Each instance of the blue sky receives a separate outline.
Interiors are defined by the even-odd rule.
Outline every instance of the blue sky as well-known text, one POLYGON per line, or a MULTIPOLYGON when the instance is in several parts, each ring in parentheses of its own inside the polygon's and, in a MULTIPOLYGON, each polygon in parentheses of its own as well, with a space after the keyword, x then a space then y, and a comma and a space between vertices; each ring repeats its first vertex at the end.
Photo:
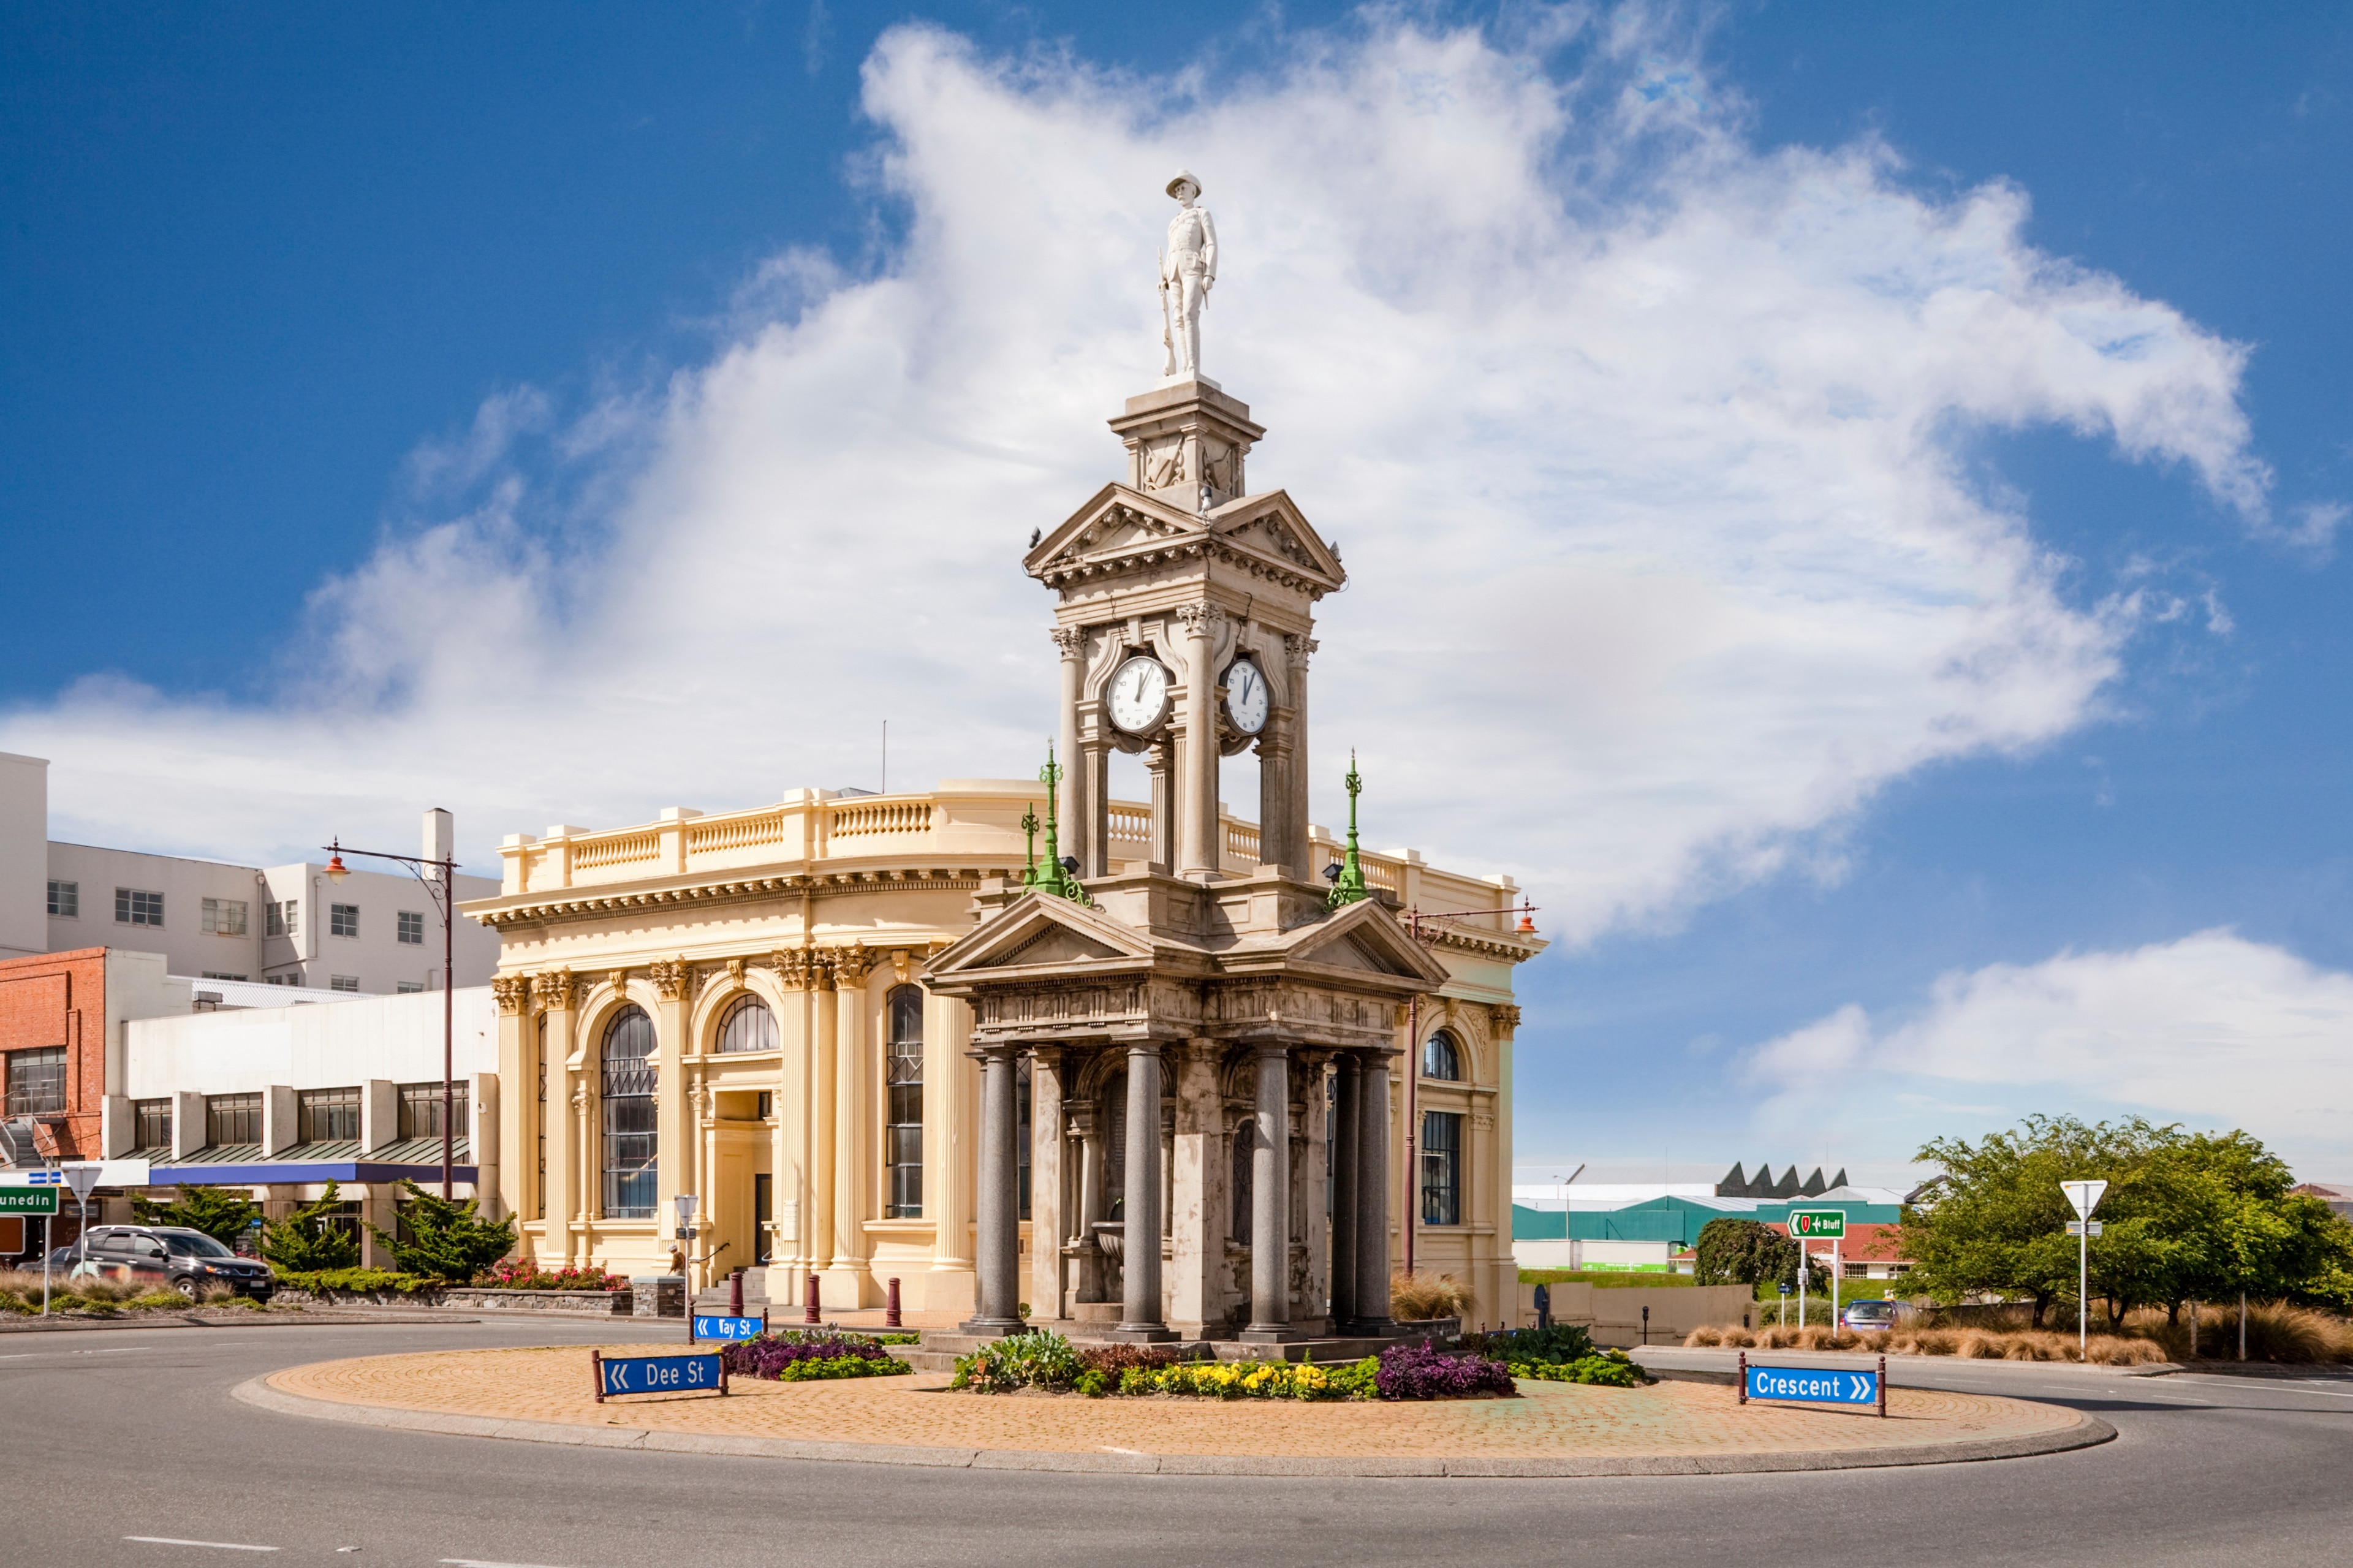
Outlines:
MULTIPOLYGON (((857 646, 859 700, 834 700, 826 651, 776 626, 835 568, 841 535, 759 496, 842 495, 915 455, 900 538, 961 507, 1014 547, 1111 471, 1096 418, 1150 374, 1107 283, 1155 230, 1161 163, 1200 167, 1232 250, 1209 364, 1274 428, 1252 475, 1288 487, 1348 550, 1359 585, 1327 609, 1319 752, 1366 742, 1376 838, 1514 873, 1545 898, 1561 945, 1526 972, 1517 1144, 1533 1174, 1820 1161, 1898 1179, 1918 1139, 2055 1109, 2243 1122, 2320 1178, 2351 1175, 2353 843, 2337 788, 2352 759, 2339 510, 2353 500, 2353 13, 2342 7, 1741 5, 1692 12, 1196 6, 1190 41, 1133 7, 387 8, 15 8, 0 20, 1 505, 18 568, 1 582, 0 746, 54 757, 53 810, 70 832, 186 851, 265 857, 453 795, 478 854, 501 832, 850 782, 886 710, 915 776, 1019 773, 1051 699, 1026 583, 972 599, 912 586, 904 644, 857 646), (759 553, 767 592, 726 605, 750 651, 742 680, 670 663, 662 610, 599 596, 650 539, 759 553), (705 724, 620 758, 586 747, 544 778, 515 773, 516 713, 578 700, 643 719, 674 697, 705 724), (1609 726, 1625 668, 1678 616, 1722 627, 1767 675, 1663 685, 1689 713, 1609 726), (921 690, 953 637, 1018 646, 986 694, 934 719, 921 690), (1415 583, 1444 613, 1398 598, 1432 537, 1395 495, 1504 564, 1415 583), (1034 430, 974 432, 964 399, 988 376, 1033 393, 1034 430), (1818 384, 1863 436, 1788 434, 1812 416, 1754 400, 1818 384), (1627 329, 1658 279, 1702 283, 1687 328, 1627 329), (1421 628, 1486 606, 1508 607, 1509 647, 1421 628), (1954 289, 2007 303, 2006 327, 1937 324, 1954 289), (1657 596, 1629 631, 1598 609, 1616 572, 1657 596), (1024 244, 1082 289, 1023 302, 1024 244), (1370 278, 1355 317, 1318 316, 1344 269, 1370 278), (1511 552, 1569 574, 1514 599, 1511 552), (1556 369, 1590 353, 1621 390, 1601 397, 1556 369), (2031 668, 1950 694, 1947 666, 2031 668), (1742 422, 1684 445, 1686 429, 1747 397, 1742 422), (1412 726, 1453 764, 1432 771, 1394 737, 1412 726), (1873 380, 1872 349, 1936 371, 1873 380), (1985 611, 1985 628, 1923 630, 1954 606, 1985 611), (2063 352, 2097 318, 2096 363, 2063 352), (827 437, 837 401, 866 422, 827 437)), ((946 574, 1000 570, 977 521, 937 534, 946 574)))

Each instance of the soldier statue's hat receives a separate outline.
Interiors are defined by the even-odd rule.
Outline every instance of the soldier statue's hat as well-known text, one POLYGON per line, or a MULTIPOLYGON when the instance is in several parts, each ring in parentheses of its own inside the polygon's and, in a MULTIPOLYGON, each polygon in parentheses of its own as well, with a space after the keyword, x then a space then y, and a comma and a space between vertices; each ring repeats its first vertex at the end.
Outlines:
POLYGON ((1173 197, 1179 184, 1190 183, 1194 187, 1198 197, 1202 192, 1201 182, 1187 170, 1180 169, 1167 183, 1165 188, 1166 193, 1173 197))

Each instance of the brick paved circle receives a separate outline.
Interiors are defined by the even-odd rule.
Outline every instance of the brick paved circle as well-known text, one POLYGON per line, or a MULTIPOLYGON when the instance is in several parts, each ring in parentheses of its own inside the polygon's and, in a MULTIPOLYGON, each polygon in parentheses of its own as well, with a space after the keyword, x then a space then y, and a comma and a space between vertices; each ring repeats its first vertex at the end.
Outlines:
MULTIPOLYGON (((1395 1403, 1084 1399, 1067 1395, 978 1395, 946 1392, 944 1373, 785 1384, 734 1378, 730 1393, 593 1399, 587 1346, 445 1352, 347 1359, 285 1369, 238 1390, 241 1398, 291 1413, 422 1429, 570 1443, 812 1458, 1031 1468, 1388 1474, 1612 1474, 1842 1468, 2042 1454, 2106 1440, 2114 1429, 2063 1407, 1989 1395, 1911 1388, 1892 1389, 1888 1419, 1857 1411, 1738 1403, 1730 1385, 1670 1381, 1634 1390, 1525 1382, 1520 1399, 1395 1403)), ((676 1343, 603 1347, 607 1353, 678 1353, 676 1343)))

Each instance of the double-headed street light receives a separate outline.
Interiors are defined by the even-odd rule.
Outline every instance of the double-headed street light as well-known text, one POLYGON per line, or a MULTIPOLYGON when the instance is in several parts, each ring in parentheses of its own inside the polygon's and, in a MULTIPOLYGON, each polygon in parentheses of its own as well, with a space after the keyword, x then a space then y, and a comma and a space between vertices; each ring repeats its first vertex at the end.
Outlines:
POLYGON ((454 875, 457 868, 452 843, 452 819, 449 812, 438 808, 427 814, 425 856, 412 857, 383 852, 343 849, 338 837, 328 847, 332 855, 324 871, 331 883, 340 885, 350 873, 342 858, 345 854, 401 862, 425 888, 440 918, 444 935, 444 1068, 442 1110, 441 1196, 445 1202, 453 1200, 454 1073, 454 875))

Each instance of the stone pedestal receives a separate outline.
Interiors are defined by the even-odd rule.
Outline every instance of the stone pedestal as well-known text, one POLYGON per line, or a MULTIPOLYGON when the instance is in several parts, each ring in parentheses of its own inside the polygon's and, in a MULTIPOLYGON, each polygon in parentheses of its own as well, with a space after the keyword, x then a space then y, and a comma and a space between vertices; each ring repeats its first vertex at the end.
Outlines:
POLYGON ((681 1275, 633 1276, 630 1282, 632 1316, 645 1318, 663 1317, 682 1318, 685 1312, 685 1280, 681 1275))

